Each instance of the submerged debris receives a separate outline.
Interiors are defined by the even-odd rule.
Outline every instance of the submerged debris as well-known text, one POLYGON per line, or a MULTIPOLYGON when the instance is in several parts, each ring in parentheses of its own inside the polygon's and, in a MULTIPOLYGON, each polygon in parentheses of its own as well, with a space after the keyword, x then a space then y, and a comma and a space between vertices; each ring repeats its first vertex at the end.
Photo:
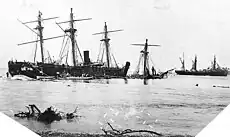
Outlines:
POLYGON ((52 106, 48 108, 43 112, 41 114, 41 112, 37 107, 37 106, 33 104, 25 107, 28 109, 28 112, 20 112, 16 114, 14 114, 15 117, 24 118, 32 118, 37 120, 41 122, 43 122, 49 124, 53 122, 54 121, 59 121, 63 119, 72 119, 76 117, 80 117, 80 116, 76 114, 77 108, 71 113, 63 114, 63 112, 57 112, 57 110, 53 110, 52 107, 52 106))

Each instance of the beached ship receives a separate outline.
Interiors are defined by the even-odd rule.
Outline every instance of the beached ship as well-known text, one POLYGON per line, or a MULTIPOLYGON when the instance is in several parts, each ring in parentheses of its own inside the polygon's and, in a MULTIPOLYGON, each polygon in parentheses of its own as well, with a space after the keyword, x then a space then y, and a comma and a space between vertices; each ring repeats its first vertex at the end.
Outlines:
POLYGON ((180 58, 182 65, 182 66, 181 70, 176 70, 175 72, 179 75, 190 75, 207 76, 227 76, 228 74, 228 70, 224 68, 221 68, 216 61, 216 57, 214 55, 214 59, 210 68, 205 69, 201 70, 197 70, 197 56, 195 56, 195 58, 193 62, 191 70, 186 70, 185 67, 184 55, 183 54, 183 59, 180 58))
MULTIPOLYGON (((109 31, 108 32, 106 22, 104 28, 104 32, 95 34, 103 34, 104 38, 101 40, 104 44, 105 51, 107 59, 106 63, 102 61, 92 62, 89 57, 89 51, 84 51, 84 60, 82 56, 79 48, 76 41, 75 34, 77 30, 74 27, 74 22, 86 20, 90 20, 92 18, 82 19, 74 19, 72 9, 71 7, 70 19, 71 20, 67 21, 56 23, 63 31, 66 35, 43 39, 43 31, 44 27, 41 24, 42 21, 52 19, 56 19, 57 17, 42 19, 40 10, 39 12, 38 19, 35 21, 21 23, 35 33, 36 33, 39 38, 39 40, 18 44, 19 45, 27 44, 32 43, 36 43, 36 49, 37 51, 37 42, 41 43, 40 44, 41 54, 41 62, 36 62, 36 51, 34 57, 34 62, 22 61, 14 61, 12 60, 8 62, 8 71, 11 76, 18 75, 23 75, 27 76, 31 78, 44 77, 50 77, 50 76, 58 78, 59 77, 65 78, 68 77, 80 77, 109 78, 114 78, 114 77, 118 78, 125 77, 128 71, 131 62, 126 62, 125 66, 121 67, 117 66, 117 62, 115 67, 111 65, 111 55, 109 42, 108 33, 112 32, 121 31, 119 30, 113 31, 109 31), (43 44, 44 40, 55 39, 53 38, 65 37, 67 42, 69 39, 71 43, 71 52, 70 52, 66 45, 61 45, 63 46, 60 52, 59 59, 55 61, 50 58, 50 56, 46 58, 44 56, 44 49, 43 44), (38 25, 35 29, 39 31, 37 32, 30 28, 25 24, 32 23, 37 21, 38 25), (70 28, 65 30, 59 25, 63 23, 70 23, 70 28), (70 53, 72 54, 72 64, 74 65, 69 65, 67 61, 70 53), (79 56, 81 61, 79 61, 79 56), (79 54, 77 57, 77 53, 79 54)), ((104 55, 104 49, 103 52, 104 55)))
POLYGON ((140 55, 137 67, 133 74, 129 76, 129 78, 138 79, 161 79, 165 77, 170 71, 174 70, 175 69, 171 69, 164 72, 157 72, 154 66, 152 64, 152 68, 150 65, 150 59, 151 59, 149 55, 148 48, 149 46, 153 46, 157 47, 161 45, 150 45, 148 44, 148 40, 147 38, 145 44, 133 44, 131 45, 140 46, 144 46, 144 49, 140 51, 141 54, 140 55), (141 75, 140 72, 141 64, 143 64, 143 72, 141 75))

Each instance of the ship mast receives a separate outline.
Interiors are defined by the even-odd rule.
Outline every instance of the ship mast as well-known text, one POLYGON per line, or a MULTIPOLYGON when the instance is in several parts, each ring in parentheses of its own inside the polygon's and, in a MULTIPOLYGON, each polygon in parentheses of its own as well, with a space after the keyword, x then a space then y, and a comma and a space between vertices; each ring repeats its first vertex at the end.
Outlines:
POLYGON ((193 62, 192 70, 197 71, 197 55, 195 55, 195 58, 193 62))
POLYGON ((180 60, 182 64, 182 70, 185 70, 185 65, 184 56, 184 52, 183 54, 183 59, 180 58, 180 60))
POLYGON ((42 14, 39 10, 38 21, 38 26, 34 29, 37 29, 39 31, 40 45, 41 51, 41 55, 42 63, 44 63, 44 56, 43 41, 43 28, 44 28, 41 24, 41 20, 42 22, 41 17, 42 14))
POLYGON ((73 65, 76 66, 77 64, 77 53, 76 51, 78 50, 80 55, 82 59, 83 61, 83 59, 80 52, 79 47, 78 48, 77 43, 75 37, 75 32, 78 30, 74 28, 74 22, 76 21, 91 20, 92 18, 83 19, 79 19, 75 20, 73 16, 72 7, 71 9, 70 15, 70 19, 71 20, 67 21, 56 23, 65 33, 69 32, 71 34, 69 35, 68 35, 71 41, 72 49, 72 57, 73 65), (70 28, 65 30, 60 27, 62 26, 58 25, 63 23, 69 23, 70 27, 70 28))
POLYGON ((108 34, 106 22, 105 21, 104 31, 105 33, 103 41, 105 42, 106 51, 106 55, 108 68, 110 67, 109 63, 110 65, 109 59, 110 61, 109 57, 110 53, 109 52, 109 40, 111 39, 108 39, 108 34))
POLYGON ((144 76, 147 76, 148 72, 147 63, 148 57, 149 59, 148 55, 149 51, 148 53, 148 46, 161 46, 159 45, 150 45, 148 44, 148 40, 147 38, 145 44, 133 44, 131 45, 140 46, 144 46, 144 48, 141 52, 142 55, 143 53, 144 63, 144 76))
MULTIPOLYGON (((39 10, 38 19, 34 21, 24 22, 24 23, 19 20, 18 21, 22 23, 22 24, 28 28, 33 32, 39 36, 39 40, 28 42, 22 43, 17 45, 22 45, 31 43, 40 42, 41 54, 41 60, 43 64, 45 62, 44 57, 44 49, 43 45, 45 39, 46 40, 57 38, 62 37, 64 36, 58 36, 49 38, 43 39, 43 31, 44 27, 42 25, 42 21, 46 20, 55 19, 59 17, 54 17, 43 19, 42 20, 42 16, 41 18, 42 14, 39 10), (34 29, 38 30, 38 33, 36 32, 28 26, 26 24, 30 23, 34 23, 35 22, 39 23, 38 24, 36 28, 34 29)), ((35 57, 36 55, 36 50, 35 52, 35 57)), ((34 60, 35 62, 35 58, 34 56, 34 60)), ((36 49, 37 51, 37 48, 36 49)))
POLYGON ((216 56, 214 55, 213 68, 214 69, 216 69, 216 56))
POLYGON ((70 23, 69 21, 70 25, 70 29, 66 30, 66 32, 70 32, 70 36, 72 45, 72 53, 73 65, 76 66, 76 56, 75 52, 76 54, 75 43, 75 35, 76 29, 74 29, 74 23, 72 9, 71 7, 70 19, 70 23))
MULTIPOLYGON (((104 34, 104 38, 100 40, 104 42, 106 51, 106 64, 109 69, 112 65, 111 62, 111 60, 110 53, 111 55, 110 48, 110 43, 109 45, 110 38, 108 38, 108 33, 120 31, 124 31, 122 30, 118 30, 108 31, 106 21, 104 27, 104 32, 96 33, 92 35, 104 34)), ((115 63, 116 63, 115 57, 114 59, 115 63)), ((102 57, 103 59, 103 54, 102 57)))

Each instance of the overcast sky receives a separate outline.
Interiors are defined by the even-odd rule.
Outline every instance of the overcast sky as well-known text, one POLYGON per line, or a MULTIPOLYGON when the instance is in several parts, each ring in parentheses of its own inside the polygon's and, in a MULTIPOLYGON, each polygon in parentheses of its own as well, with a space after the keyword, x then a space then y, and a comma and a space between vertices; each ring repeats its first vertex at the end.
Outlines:
MULTIPOLYGON (((135 70, 139 57, 141 47, 132 46, 131 43, 144 43, 147 37, 149 40, 149 44, 160 44, 162 47, 150 47, 149 50, 152 58, 157 68, 163 71, 175 67, 180 68, 181 66, 179 59, 183 52, 185 53, 186 68, 191 68, 191 61, 196 53, 198 58, 198 68, 205 68, 209 66, 214 54, 217 56, 217 60, 221 66, 230 67, 230 14, 230 0, 5 0, 0 7, 0 34, 1 38, 0 43, 0 67, 7 67, 7 62, 12 58, 19 60, 32 60, 35 44, 30 44, 21 46, 17 46, 18 43, 36 40, 36 35, 17 21, 17 18, 23 21, 27 21, 36 20, 39 9, 43 14, 43 18, 53 17, 58 16, 59 18, 55 20, 44 21, 44 38, 61 35, 63 34, 54 21, 65 21, 69 19, 70 8, 73 8, 75 18, 93 18, 89 21, 76 22, 78 33, 77 41, 81 51, 86 50, 90 50, 90 58, 95 61, 99 51, 100 41, 100 37, 91 34, 103 31, 103 25, 106 20, 109 30, 120 29, 124 29, 124 31, 111 34, 110 37, 111 39, 110 44, 117 61, 121 65, 127 61, 131 61, 131 68, 135 70)), ((44 45, 51 55, 57 57, 61 48, 62 38, 58 39, 45 41, 44 45)), ((29 24, 31 28, 36 28, 36 24, 29 24)), ((64 28, 69 26, 62 25, 64 28)))

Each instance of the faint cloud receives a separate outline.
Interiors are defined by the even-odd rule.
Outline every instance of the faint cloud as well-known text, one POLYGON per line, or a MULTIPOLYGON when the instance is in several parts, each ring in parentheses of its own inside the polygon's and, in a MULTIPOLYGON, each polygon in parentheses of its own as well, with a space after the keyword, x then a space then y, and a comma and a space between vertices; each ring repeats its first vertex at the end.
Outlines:
POLYGON ((169 10, 171 6, 169 0, 154 0, 154 7, 155 9, 164 10, 169 10))
POLYGON ((21 7, 33 7, 33 3, 32 5, 31 0, 22 0, 21 3, 21 7))

